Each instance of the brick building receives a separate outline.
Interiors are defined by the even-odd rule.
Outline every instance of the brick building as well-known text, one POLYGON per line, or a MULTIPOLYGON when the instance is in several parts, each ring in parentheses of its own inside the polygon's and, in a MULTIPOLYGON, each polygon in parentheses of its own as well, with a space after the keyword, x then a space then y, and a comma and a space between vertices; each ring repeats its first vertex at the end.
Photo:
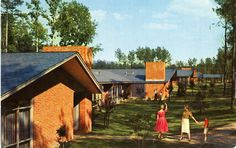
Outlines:
POLYGON ((174 69, 166 69, 165 67, 165 63, 161 62, 147 62, 146 64, 146 68, 144 69, 92 69, 93 73, 101 86, 102 84, 103 91, 109 91, 113 99, 116 99, 125 94, 129 95, 129 97, 133 97, 146 98, 154 99, 154 93, 155 89, 159 94, 162 94, 168 96, 170 91, 166 91, 166 89, 176 77, 176 70, 174 69))
POLYGON ((91 115, 92 107, 91 98, 92 100, 92 93, 101 93, 98 82, 84 62, 80 55, 74 52, 67 52, 61 53, 57 52, 49 53, 2 53, 1 60, 1 128, 2 132, 1 141, 3 147, 54 147, 58 144, 57 141, 58 136, 56 131, 63 126, 66 130, 66 139, 69 140, 73 139, 73 134, 74 130, 79 130, 83 132, 90 132, 92 129, 91 115))

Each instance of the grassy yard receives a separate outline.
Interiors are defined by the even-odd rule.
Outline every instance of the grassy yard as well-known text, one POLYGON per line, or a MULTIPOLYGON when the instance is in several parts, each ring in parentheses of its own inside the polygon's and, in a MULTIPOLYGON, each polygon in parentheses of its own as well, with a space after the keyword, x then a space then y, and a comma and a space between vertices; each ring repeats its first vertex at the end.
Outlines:
MULTIPOLYGON (((130 136, 133 132, 132 127, 132 123, 129 122, 129 119, 137 113, 145 113, 150 115, 151 117, 153 128, 155 123, 156 113, 160 107, 160 102, 156 101, 146 101, 139 99, 133 100, 131 99, 126 102, 117 105, 112 113, 111 112, 110 124, 107 128, 103 126, 103 116, 104 115, 100 114, 95 121, 95 124, 91 135, 96 135, 101 136, 105 135, 118 136, 130 136)), ((168 100, 168 111, 166 115, 168 121, 169 131, 166 135, 178 135, 180 132, 180 122, 184 104, 189 104, 194 115, 197 120, 203 121, 204 116, 199 113, 199 110, 196 105, 195 96, 191 96, 191 92, 185 97, 180 97, 172 96, 170 100, 168 100)), ((230 111, 230 98, 223 98, 218 95, 215 97, 209 97, 204 100, 208 107, 206 112, 209 118, 210 125, 210 129, 228 124, 236 121, 236 112, 230 111)), ((78 139, 76 142, 72 143, 72 147, 135 147, 135 141, 129 140, 101 140, 93 139, 95 140, 87 139, 78 139)), ((152 141, 145 141, 145 147, 155 147, 159 146, 172 147, 186 147, 190 146, 189 144, 181 143, 172 143, 160 142, 156 143, 152 141)), ((191 132, 202 132, 202 127, 194 123, 194 121, 190 119, 191 132)), ((211 147, 211 145, 209 144, 203 147, 211 147)), ((196 145, 190 145, 193 147, 199 147, 196 145)), ((156 134, 150 130, 151 133, 156 134)))

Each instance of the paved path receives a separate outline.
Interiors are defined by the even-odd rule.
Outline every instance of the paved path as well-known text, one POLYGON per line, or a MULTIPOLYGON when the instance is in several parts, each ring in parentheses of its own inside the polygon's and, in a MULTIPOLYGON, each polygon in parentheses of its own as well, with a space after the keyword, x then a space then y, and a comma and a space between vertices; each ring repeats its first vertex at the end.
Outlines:
MULTIPOLYGON (((208 140, 206 144, 210 144, 211 146, 219 148, 223 147, 224 148, 236 148, 236 122, 221 127, 210 130, 209 133, 208 140)), ((166 136, 163 140, 163 142, 166 142, 170 144, 173 143, 188 143, 192 145, 200 145, 204 144, 203 139, 203 133, 192 133, 191 136, 191 142, 187 142, 189 141, 186 139, 181 140, 183 141, 178 141, 179 135, 166 136)), ((75 135, 75 139, 100 139, 113 140, 111 139, 118 140, 130 140, 137 139, 137 137, 129 136, 119 136, 99 135, 92 135, 86 134, 88 135, 75 135)), ((157 140, 155 139, 150 139, 152 138, 146 140, 155 141, 157 140)))

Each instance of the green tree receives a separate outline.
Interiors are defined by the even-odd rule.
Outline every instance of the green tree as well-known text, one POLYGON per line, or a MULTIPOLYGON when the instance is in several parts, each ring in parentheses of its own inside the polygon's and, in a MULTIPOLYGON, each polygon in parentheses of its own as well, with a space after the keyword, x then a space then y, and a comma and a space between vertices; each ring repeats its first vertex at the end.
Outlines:
POLYGON ((136 55, 138 60, 144 63, 147 62, 153 62, 155 57, 151 48, 149 47, 138 47, 136 51, 136 55))
POLYGON ((8 53, 8 45, 10 44, 14 45, 12 29, 13 29, 13 25, 16 18, 19 14, 19 10, 16 8, 24 3, 23 2, 22 0, 2 0, 1 3, 1 37, 2 43, 1 41, 1 46, 2 50, 4 48, 6 53, 7 51, 8 53))
POLYGON ((27 6, 30 11, 28 13, 31 19, 29 23, 32 30, 33 36, 34 45, 36 49, 36 52, 39 52, 39 47, 42 47, 42 45, 47 39, 47 31, 39 20, 39 17, 42 16, 43 13, 45 13, 40 5, 40 1, 38 0, 31 0, 31 3, 27 3, 27 6))
POLYGON ((55 45, 55 41, 57 36, 56 35, 56 22, 58 18, 59 14, 59 10, 62 4, 62 0, 45 0, 48 6, 49 6, 48 11, 49 9, 49 15, 43 15, 43 17, 47 19, 48 23, 49 28, 50 26, 51 34, 50 32, 49 36, 51 40, 51 45, 55 45))
POLYGON ((122 52, 121 49, 118 48, 115 52, 115 57, 117 58, 119 63, 122 64, 126 64, 127 59, 127 55, 126 57, 125 53, 122 52))
POLYGON ((177 68, 185 67, 183 66, 185 65, 183 61, 176 61, 176 64, 175 64, 177 68))
POLYGON ((212 73, 212 71, 213 63, 211 58, 207 57, 205 60, 206 73, 212 73))
POLYGON ((59 17, 57 20, 56 24, 56 29, 59 33, 60 39, 61 37, 60 45, 65 45, 63 46, 70 45, 86 45, 92 42, 94 37, 96 33, 96 23, 92 20, 91 16, 87 7, 75 1, 71 1, 73 2, 65 2, 59 12, 59 17))
POLYGON ((193 67, 195 67, 197 63, 197 59, 195 58, 189 58, 188 61, 188 66, 193 67))
POLYGON ((102 44, 98 44, 92 47, 93 56, 95 56, 99 51, 103 51, 102 44))
POLYGON ((129 51, 128 58, 129 63, 131 68, 132 68, 134 63, 135 63, 135 51, 133 50, 131 51, 129 51))
POLYGON ((223 63, 224 59, 224 52, 222 48, 219 48, 218 51, 216 58, 216 61, 214 69, 216 69, 216 73, 218 73, 223 74, 224 72, 224 61, 223 63))
MULTIPOLYGON (((231 105, 230 105, 232 110, 234 109, 236 94, 235 84, 236 78, 235 80, 236 74, 236 37, 236 1, 234 0, 215 0, 216 2, 219 6, 216 10, 216 12, 223 20, 231 25, 231 27, 229 33, 230 34, 232 34, 232 39, 229 38, 228 40, 229 46, 230 44, 232 48, 231 52, 232 58, 231 57, 232 69, 232 86, 231 101, 231 105)), ((225 38, 226 40, 226 37, 225 38)))
POLYGON ((27 21, 27 17, 20 17, 15 21, 12 32, 13 32, 14 36, 14 47, 13 45, 11 49, 9 49, 9 52, 30 52, 34 51, 33 42, 32 36, 29 24, 27 21))
POLYGON ((168 50, 163 47, 162 48, 158 47, 155 49, 154 48, 155 53, 154 51, 155 58, 157 61, 161 61, 166 63, 169 64, 170 64, 171 60, 171 55, 168 50))
POLYGON ((197 69, 202 73, 206 73, 206 69, 205 62, 203 59, 200 59, 200 61, 197 65, 197 69))

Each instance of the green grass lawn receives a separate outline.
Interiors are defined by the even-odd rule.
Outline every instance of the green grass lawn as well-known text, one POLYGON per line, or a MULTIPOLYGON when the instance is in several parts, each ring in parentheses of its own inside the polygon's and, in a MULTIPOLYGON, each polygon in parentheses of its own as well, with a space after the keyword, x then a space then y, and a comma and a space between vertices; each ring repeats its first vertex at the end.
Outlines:
MULTIPOLYGON (((129 122, 129 119, 137 113, 145 113, 150 115, 151 117, 153 127, 154 129, 156 115, 156 111, 158 111, 160 107, 160 102, 156 101, 145 101, 141 99, 131 100, 131 99, 126 102, 117 105, 114 110, 111 114, 110 123, 109 127, 103 127, 103 114, 101 114, 96 118, 95 123, 92 134, 97 135, 127 136, 130 136, 133 132, 132 127, 132 123, 129 122)), ((191 92, 185 97, 180 97, 172 96, 170 100, 168 100, 168 111, 166 114, 169 130, 168 135, 175 135, 180 134, 180 123, 184 104, 189 104, 194 116, 198 120, 203 122, 204 116, 199 113, 199 109, 196 106, 195 102, 196 96, 191 96, 191 92)), ((223 98, 218 96, 216 97, 207 97, 204 101, 208 106, 206 112, 209 118, 210 125, 210 129, 228 124, 236 121, 236 111, 230 111, 230 98, 223 98)), ((76 142, 72 143, 72 148, 77 146, 82 147, 135 147, 135 141, 129 140, 94 140, 78 139, 76 142)), ((145 143, 145 147, 155 147, 163 145, 164 147, 173 146, 177 147, 190 146, 187 144, 182 143, 180 144, 176 144, 172 143, 171 145, 169 143, 161 142, 157 144, 149 141, 145 143)), ((198 125, 192 120, 190 120, 191 132, 202 132, 202 127, 198 125)), ((204 147, 210 147, 210 143, 204 147)), ((151 130, 149 131, 154 134, 156 134, 151 130)))

